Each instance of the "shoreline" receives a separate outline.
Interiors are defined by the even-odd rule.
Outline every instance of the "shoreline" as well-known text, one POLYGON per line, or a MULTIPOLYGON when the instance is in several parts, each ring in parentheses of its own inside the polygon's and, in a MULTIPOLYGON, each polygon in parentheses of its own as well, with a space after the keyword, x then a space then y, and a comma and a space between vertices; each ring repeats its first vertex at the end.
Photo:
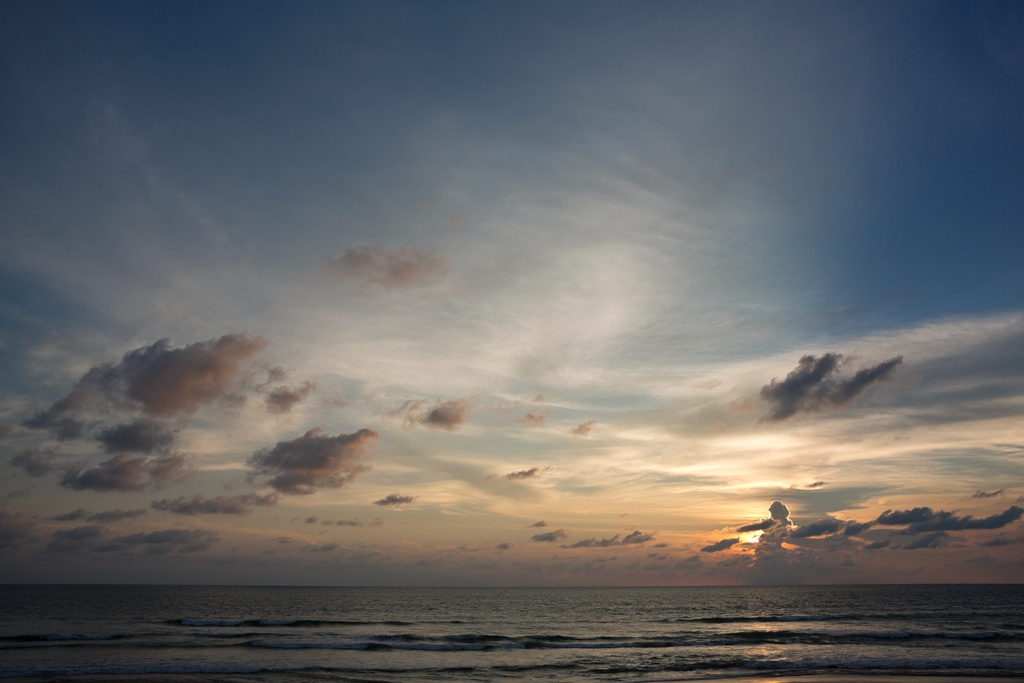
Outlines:
MULTIPOLYGON (((1014 674, 1001 675, 997 673, 964 675, 956 673, 940 674, 933 672, 921 673, 879 674, 871 673, 837 672, 833 674, 818 673, 803 675, 789 673, 781 676, 752 673, 748 675, 714 678, 673 678, 639 679, 653 683, 681 683, 685 681, 698 681, 702 683, 715 683, 721 681, 755 680, 759 683, 904 683, 911 678, 922 683, 983 683, 994 679, 1024 682, 1024 675, 1014 674)), ((136 674, 94 674, 7 678, 2 680, 18 683, 169 683, 173 681, 187 683, 242 683, 292 678, 290 672, 264 672, 251 674, 226 674, 206 673, 188 674, 164 673, 140 675, 136 674)), ((460 679, 453 677, 453 682, 460 679)))

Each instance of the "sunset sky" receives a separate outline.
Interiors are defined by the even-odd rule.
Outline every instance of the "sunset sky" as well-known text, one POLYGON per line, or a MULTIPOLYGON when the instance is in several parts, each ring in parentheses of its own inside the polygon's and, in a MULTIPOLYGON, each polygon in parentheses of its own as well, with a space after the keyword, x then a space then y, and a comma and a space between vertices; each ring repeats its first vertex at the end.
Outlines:
POLYGON ((0 582, 128 582, 389 585, 630 585, 1020 581, 1024 561, 1024 4, 1009 2, 516 2, 394 3, 2 3, 0 21, 0 582))

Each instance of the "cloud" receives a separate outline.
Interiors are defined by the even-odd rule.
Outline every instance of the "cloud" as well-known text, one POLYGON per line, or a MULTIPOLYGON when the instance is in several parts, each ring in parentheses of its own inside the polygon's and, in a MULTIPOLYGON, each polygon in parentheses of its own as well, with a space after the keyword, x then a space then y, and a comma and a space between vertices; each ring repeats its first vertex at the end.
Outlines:
POLYGON ((528 525, 528 528, 540 528, 547 527, 548 525, 544 519, 541 520, 530 525, 528 525))
POLYGON ((727 538, 711 544, 700 549, 700 552, 711 553, 723 551, 728 549, 740 542, 740 538, 727 538))
POLYGON ((741 533, 767 530, 776 524, 776 520, 770 518, 768 519, 762 519, 761 521, 741 526, 736 529, 736 531, 741 533))
POLYGON ((529 479, 538 477, 542 474, 552 469, 551 467, 538 468, 537 466, 529 469, 512 472, 505 474, 503 478, 507 480, 513 481, 529 479))
POLYGON ((191 498, 182 496, 176 499, 165 499, 151 502, 151 508, 183 515, 214 514, 228 514, 241 515, 250 514, 255 506, 268 507, 276 505, 281 497, 276 493, 269 493, 261 494, 254 492, 244 494, 228 497, 221 495, 211 499, 206 499, 202 494, 198 494, 191 498))
POLYGON ((769 411, 760 418, 760 422, 775 422, 784 420, 800 412, 813 412, 827 407, 847 404, 858 396, 872 384, 890 378, 898 365, 902 363, 902 356, 898 356, 873 366, 859 370, 853 377, 840 378, 839 371, 844 359, 841 354, 827 353, 819 357, 805 355, 800 359, 796 368, 781 382, 775 379, 761 389, 759 397, 769 403, 769 411))
POLYGON ((196 529, 192 530, 184 529, 169 529, 160 531, 142 532, 121 537, 114 539, 115 544, 108 545, 102 550, 116 550, 120 547, 129 548, 139 547, 152 554, 186 553, 199 552, 207 549, 219 541, 219 536, 215 531, 196 529))
POLYGON ((825 535, 835 533, 844 527, 844 521, 829 517, 793 529, 788 535, 793 538, 807 538, 825 535))
POLYGON ((512 548, 512 544, 505 542, 506 543, 501 543, 496 545, 495 548, 499 550, 508 550, 512 548))
POLYGON ((12 491, 7 493, 0 497, 0 504, 6 503, 8 501, 27 496, 33 487, 29 486, 28 488, 12 491))
POLYGON ((406 289, 428 283, 432 278, 445 272, 447 268, 447 261, 444 257, 438 256, 433 248, 401 246, 391 250, 375 245, 357 244, 345 250, 340 258, 334 256, 321 266, 318 272, 336 279, 341 282, 354 281, 360 283, 363 289, 379 288, 385 291, 406 289))
POLYGON ((309 548, 309 552, 329 552, 337 549, 339 546, 337 543, 331 542, 325 544, 319 545, 315 545, 309 548))
POLYGON ((69 466, 66 462, 57 460, 57 451, 52 448, 31 447, 22 450, 10 461, 10 465, 21 468, 31 477, 41 477, 56 471, 65 469, 69 466))
POLYGON ((945 531, 935 531, 924 535, 903 546, 903 549, 908 550, 922 549, 923 548, 932 549, 937 548, 948 535, 945 531))
POLYGON ((524 417, 520 418, 517 422, 528 427, 540 427, 544 425, 548 416, 550 415, 550 410, 540 414, 536 408, 529 411, 524 417))
POLYGON ((373 504, 384 507, 395 508, 412 504, 418 497, 403 495, 396 492, 374 502, 373 504))
POLYGON ((304 495, 313 493, 317 487, 338 488, 352 481, 359 475, 369 471, 371 467, 363 463, 367 456, 367 445, 379 437, 379 433, 371 429, 362 429, 352 434, 340 434, 333 437, 324 435, 323 429, 314 428, 294 440, 278 442, 273 448, 266 448, 256 452, 247 460, 256 475, 265 474, 273 476, 267 483, 282 493, 304 495))
POLYGON ((789 526, 793 524, 789 517, 789 511, 786 505, 777 500, 772 502, 768 509, 771 518, 777 522, 780 526, 789 526))
POLYGON ((75 509, 77 510, 47 518, 50 521, 75 521, 79 519, 83 519, 87 517, 89 513, 82 508, 75 509))
POLYGON ((71 529, 53 531, 51 535, 51 540, 47 545, 46 549, 52 552, 66 552, 80 550, 84 545, 106 537, 110 534, 109 530, 104 526, 96 524, 75 527, 71 529))
POLYGON ((98 434, 97 439, 103 446, 105 451, 112 454, 133 452, 138 453, 150 454, 154 451, 162 451, 172 445, 176 437, 175 433, 166 427, 165 423, 149 418, 142 418, 127 424, 120 424, 102 431, 98 434))
POLYGON ((558 529, 558 530, 550 532, 533 535, 531 540, 535 542, 549 542, 547 543, 556 542, 568 538, 569 534, 562 529, 558 529))
POLYGON ((885 540, 881 541, 878 541, 866 544, 863 549, 870 550, 874 550, 886 548, 890 545, 890 540, 885 540))
POLYGON ((992 492, 987 492, 979 490, 974 493, 971 497, 977 499, 982 499, 995 497, 1003 495, 1005 489, 999 489, 992 492))
POLYGON ((648 542, 655 539, 654 535, 649 533, 644 533, 638 530, 636 530, 624 537, 622 540, 622 545, 633 544, 640 544, 648 542))
POLYGON ((620 538, 618 534, 617 534, 611 538, 606 538, 599 540, 592 538, 579 541, 573 544, 568 544, 561 547, 566 548, 601 547, 609 547, 619 545, 621 544, 620 538))
POLYGON ((825 486, 829 482, 821 481, 816 481, 806 487, 809 489, 814 489, 819 488, 825 486))
MULTIPOLYGON (((179 348, 171 348, 168 338, 126 353, 118 364, 103 364, 92 368, 80 379, 70 393, 23 423, 27 427, 53 430, 61 439, 76 438, 82 434, 87 426, 72 416, 88 406, 105 399, 120 408, 138 408, 148 416, 161 417, 192 414, 201 406, 226 397, 242 362, 266 348, 267 343, 264 339, 240 334, 232 334, 179 348)), ((117 434, 112 432, 109 438, 114 439, 117 434)))
POLYGON ((361 519, 357 518, 345 520, 339 520, 334 523, 337 526, 363 527, 365 523, 361 519))
POLYGON ((296 387, 279 387, 269 392, 265 398, 265 404, 268 412, 276 414, 281 414, 290 412, 294 407, 306 399, 311 392, 315 391, 316 387, 315 383, 307 380, 303 384, 296 387))
POLYGON ((877 518, 876 523, 889 526, 908 525, 904 532, 912 534, 941 531, 952 531, 986 529, 998 529, 1018 520, 1024 513, 1024 509, 1014 505, 1001 513, 982 518, 975 518, 970 515, 958 516, 951 512, 942 511, 934 512, 930 507, 922 507, 899 511, 886 510, 877 518))
POLYGON ((34 522, 21 513, 8 513, 0 510, 0 549, 9 548, 15 549, 20 548, 22 544, 36 540, 36 526, 34 522))
POLYGON ((384 522, 383 518, 376 517, 369 522, 368 526, 373 527, 380 526, 384 526, 384 522))
POLYGON ((0 440, 4 439, 12 432, 12 428, 9 426, 4 424, 0 424, 0 440))
POLYGON ((93 514, 88 517, 86 521, 105 523, 115 522, 124 519, 135 519, 148 513, 147 509, 143 508, 126 510, 117 509, 93 514))
POLYGON ((191 472, 187 458, 180 454, 157 457, 131 456, 127 454, 119 454, 95 466, 89 466, 81 464, 69 466, 60 481, 62 487, 78 490, 113 491, 139 491, 162 485, 173 479, 180 481, 187 477, 191 472))
POLYGON ((407 401, 391 414, 404 417, 403 423, 407 427, 411 427, 417 424, 423 425, 432 429, 440 429, 451 431, 458 429, 468 418, 468 414, 472 406, 472 398, 467 398, 444 401, 438 400, 431 406, 423 399, 407 401))
POLYGON ((589 436, 591 432, 597 428, 597 422, 594 420, 590 420, 582 423, 568 430, 571 435, 579 437, 585 437, 589 436))
POLYGON ((75 521, 81 519, 92 522, 107 523, 127 518, 135 519, 147 513, 145 508, 136 509, 127 511, 119 509, 99 513, 91 514, 82 508, 79 508, 73 511, 47 518, 50 521, 75 521))
POLYGON ((1010 538, 1000 535, 999 537, 977 544, 983 547, 996 547, 1015 544, 1024 543, 1024 537, 1010 538))
POLYGON ((316 516, 306 516, 308 517, 304 518, 303 522, 307 524, 314 524, 318 522, 319 518, 316 516))

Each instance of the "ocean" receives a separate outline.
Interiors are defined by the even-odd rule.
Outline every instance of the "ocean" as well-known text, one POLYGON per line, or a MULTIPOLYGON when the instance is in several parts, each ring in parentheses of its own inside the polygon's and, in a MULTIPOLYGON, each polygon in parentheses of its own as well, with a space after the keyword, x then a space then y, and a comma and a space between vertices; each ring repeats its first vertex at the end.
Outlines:
POLYGON ((0 586, 0 678, 170 674, 219 681, 412 681, 556 681, 560 682, 694 680, 746 676, 845 673, 1024 676, 1024 585, 1001 585, 654 588, 366 588, 61 585, 57 586, 0 586))

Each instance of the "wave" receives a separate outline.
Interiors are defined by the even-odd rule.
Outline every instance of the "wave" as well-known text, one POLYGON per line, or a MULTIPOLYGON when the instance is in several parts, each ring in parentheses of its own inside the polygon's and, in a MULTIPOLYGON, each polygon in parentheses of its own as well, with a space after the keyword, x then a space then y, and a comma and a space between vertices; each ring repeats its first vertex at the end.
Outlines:
POLYGON ((261 627, 307 627, 330 626, 363 626, 376 625, 407 626, 416 625, 412 622, 394 620, 376 621, 345 620, 295 619, 269 619, 265 618, 253 619, 214 619, 182 618, 180 619, 169 619, 165 623, 176 625, 195 627, 236 627, 240 626, 261 627))

